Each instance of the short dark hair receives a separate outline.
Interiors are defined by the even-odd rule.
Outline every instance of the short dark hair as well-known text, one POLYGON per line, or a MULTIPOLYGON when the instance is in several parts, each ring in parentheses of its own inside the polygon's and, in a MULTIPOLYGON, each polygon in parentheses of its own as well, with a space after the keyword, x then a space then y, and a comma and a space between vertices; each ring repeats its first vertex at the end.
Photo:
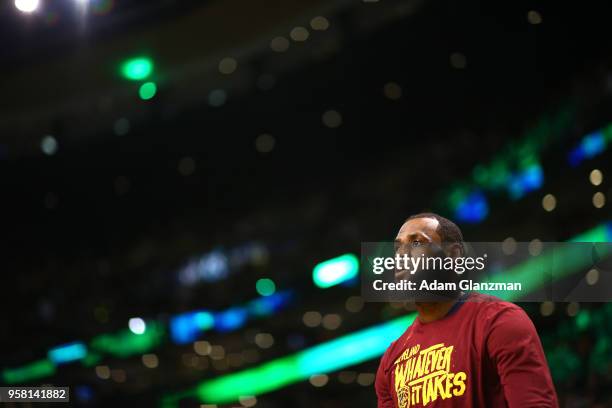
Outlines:
POLYGON ((459 227, 455 223, 448 219, 437 214, 429 212, 424 212, 422 213, 416 214, 409 217, 406 221, 414 219, 423 218, 431 218, 436 219, 439 223, 437 231, 441 238, 443 243, 458 243, 463 244, 464 242, 462 233, 459 227))

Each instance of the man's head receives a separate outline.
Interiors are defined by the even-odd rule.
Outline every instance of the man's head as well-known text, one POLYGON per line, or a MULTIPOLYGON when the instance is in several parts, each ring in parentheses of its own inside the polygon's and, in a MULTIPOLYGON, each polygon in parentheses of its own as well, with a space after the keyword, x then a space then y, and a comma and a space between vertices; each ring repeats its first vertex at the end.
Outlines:
POLYGON ((404 251, 407 249, 412 249, 433 244, 443 247, 449 256, 460 256, 463 252, 463 236, 461 231, 457 225, 448 219, 437 214, 428 212, 412 215, 406 220, 400 229, 395 240, 396 250, 404 251))
MULTIPOLYGON (((464 255, 463 236, 458 226, 450 220, 435 213, 419 213, 408 218, 401 227, 395 239, 395 253, 402 255, 406 254, 410 257, 458 257, 464 255)), ((426 276, 420 270, 411 275, 408 270, 398 270, 395 274, 395 280, 439 279, 451 281, 457 277, 452 272, 439 274, 439 271, 428 271, 426 276)))
POLYGON ((456 224, 450 220, 437 214, 428 212, 413 215, 406 219, 399 232, 396 239, 403 239, 407 238, 408 234, 422 232, 426 234, 430 233, 432 238, 439 244, 463 244, 463 238, 462 232, 456 224))

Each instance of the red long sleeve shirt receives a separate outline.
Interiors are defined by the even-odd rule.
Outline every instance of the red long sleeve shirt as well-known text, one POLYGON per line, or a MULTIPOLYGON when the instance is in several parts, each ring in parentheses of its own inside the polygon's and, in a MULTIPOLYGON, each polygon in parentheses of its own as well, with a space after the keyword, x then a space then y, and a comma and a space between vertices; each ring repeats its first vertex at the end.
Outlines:
POLYGON ((511 408, 558 407, 558 402, 540 340, 533 324, 524 311, 518 306, 483 295, 473 293, 467 301, 456 304, 449 314, 440 320, 423 324, 417 318, 401 337, 392 343, 382 357, 378 370, 375 384, 378 400, 378 408, 405 408, 422 407, 433 408, 466 407, 507 407, 511 408))

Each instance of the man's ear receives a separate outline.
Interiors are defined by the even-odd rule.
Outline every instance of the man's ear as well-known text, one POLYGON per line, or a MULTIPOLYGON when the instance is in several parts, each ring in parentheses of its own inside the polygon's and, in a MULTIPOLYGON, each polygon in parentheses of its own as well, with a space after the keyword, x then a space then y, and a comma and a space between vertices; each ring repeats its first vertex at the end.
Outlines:
POLYGON ((464 254, 463 246, 459 243, 454 243, 449 246, 449 252, 451 257, 462 257, 464 254))

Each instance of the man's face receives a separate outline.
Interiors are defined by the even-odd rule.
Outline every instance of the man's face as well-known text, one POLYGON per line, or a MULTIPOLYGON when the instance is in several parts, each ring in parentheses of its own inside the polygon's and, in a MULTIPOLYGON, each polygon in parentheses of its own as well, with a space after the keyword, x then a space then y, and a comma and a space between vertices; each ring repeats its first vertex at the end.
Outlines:
MULTIPOLYGON (((435 244, 434 247, 438 247, 442 244, 442 240, 437 231, 440 222, 434 218, 416 218, 407 221, 403 224, 398 233, 395 240, 395 250, 397 254, 403 255, 405 254, 411 257, 417 257, 424 253, 425 256, 432 255, 432 246, 429 244, 435 244)), ((395 270, 395 280, 398 281, 410 278, 410 272, 406 270, 395 270)))

